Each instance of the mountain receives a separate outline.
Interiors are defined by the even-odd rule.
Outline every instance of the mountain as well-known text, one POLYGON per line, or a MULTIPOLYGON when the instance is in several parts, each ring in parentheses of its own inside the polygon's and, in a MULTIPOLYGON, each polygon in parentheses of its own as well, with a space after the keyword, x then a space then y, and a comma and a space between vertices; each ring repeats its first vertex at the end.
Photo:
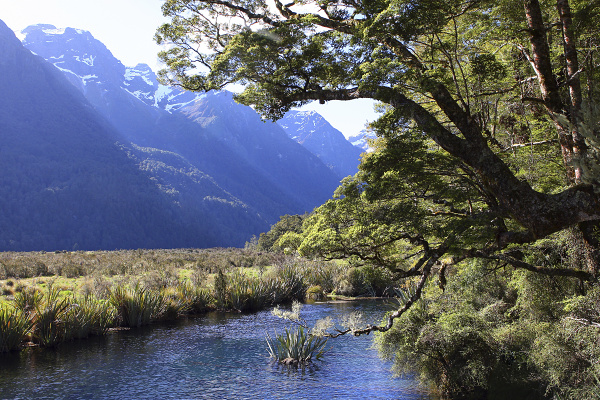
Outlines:
POLYGON ((377 139, 376 135, 373 131, 367 130, 362 130, 361 132, 348 138, 348 141, 352 143, 355 146, 361 148, 365 152, 372 152, 373 150, 372 146, 370 145, 369 141, 377 139))
POLYGON ((210 214, 196 215, 192 219, 159 187, 128 153, 128 146, 117 145, 125 140, 111 124, 95 110, 80 92, 68 82, 60 71, 23 47, 10 29, 0 20, 0 105, 0 171, 0 250, 35 250, 161 247, 212 246, 230 238, 218 231, 219 221, 212 219, 210 214))
POLYGON ((276 123, 265 121, 251 108, 234 102, 230 92, 210 92, 192 104, 184 106, 179 111, 212 134, 219 142, 228 146, 242 159, 252 165, 264 176, 268 177, 269 181, 278 182, 278 187, 284 194, 298 203, 300 207, 308 211, 329 199, 341 179, 325 166, 321 160, 309 151, 288 137, 282 128, 276 123))
POLYGON ((355 174, 358 170, 358 165, 360 162, 360 155, 363 151, 359 148, 352 145, 344 136, 340 131, 336 129, 319 114, 314 111, 301 111, 291 110, 282 119, 278 121, 279 125, 283 127, 289 137, 296 141, 316 155, 327 165, 341 178, 355 174))
MULTIPOLYGON (((25 29, 23 44, 41 59, 24 50, 12 34, 11 42, 54 76, 54 85, 76 97, 89 114, 102 123, 102 130, 115 154, 104 158, 108 165, 95 165, 93 161, 99 152, 94 146, 105 142, 86 141, 78 156, 66 155, 46 170, 63 169, 70 171, 70 179, 85 181, 91 171, 101 173, 108 168, 134 174, 137 184, 144 186, 135 205, 122 201, 122 213, 130 212, 137 217, 145 216, 150 221, 164 217, 160 224, 147 223, 140 233, 121 227, 122 235, 139 235, 139 241, 113 241, 98 243, 73 239, 63 231, 64 244, 54 245, 50 239, 44 248, 70 248, 74 242, 82 248, 179 247, 241 246, 253 235, 266 230, 284 214, 304 213, 328 200, 340 179, 313 154, 289 138, 281 127, 273 123, 266 123, 250 108, 235 103, 228 92, 196 94, 160 85, 151 69, 142 63, 130 68, 123 66, 106 47, 88 32, 70 28, 58 29, 51 25, 35 25, 25 29), (143 194, 150 196, 148 206, 155 211, 150 218, 140 210, 145 202, 143 194), (84 169, 75 164, 87 161, 95 167, 84 169), (152 240, 144 239, 146 234, 157 236, 152 240), (172 230, 164 229, 170 222, 172 230)), ((11 113, 43 115, 48 126, 64 119, 58 111, 46 114, 28 104, 38 102, 40 108, 52 108, 67 102, 51 98, 51 90, 42 85, 32 98, 13 105, 13 112, 4 114, 2 121, 12 125, 11 113)), ((78 121, 70 124, 71 130, 61 125, 48 130, 57 144, 49 153, 75 150, 78 121)), ((0 249, 38 249, 35 244, 46 238, 45 231, 37 225, 38 235, 23 232, 19 238, 2 243, 0 233, 0 249)), ((11 158, 26 153, 32 164, 46 163, 28 148, 5 149, 11 158)), ((112 182, 116 185, 107 194, 126 190, 118 177, 110 176, 99 183, 112 182)), ((68 193, 76 209, 86 197, 74 190, 68 193)), ((103 223, 102 213, 98 210, 94 218, 95 224, 103 223)), ((28 85, 23 79, 12 77, 13 85, 28 85)), ((3 93, 29 91, 17 86, 3 93)), ((31 213, 31 206, 22 206, 21 214, 31 213)), ((26 180, 36 173, 24 172, 20 176, 26 180)), ((81 114, 76 107, 71 110, 74 119, 81 114)), ((31 188, 29 183, 18 189, 26 192, 31 188)), ((32 126, 26 135, 32 135, 37 128, 32 126)), ((6 58, 0 53, 0 63, 6 58)))

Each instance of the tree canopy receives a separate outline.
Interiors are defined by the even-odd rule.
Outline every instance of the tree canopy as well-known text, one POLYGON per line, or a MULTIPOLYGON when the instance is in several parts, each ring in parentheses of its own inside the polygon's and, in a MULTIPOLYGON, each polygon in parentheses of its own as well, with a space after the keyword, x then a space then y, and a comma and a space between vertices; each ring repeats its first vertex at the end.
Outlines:
MULTIPOLYGON (((382 138, 379 151, 365 159, 361 173, 340 191, 345 198, 319 213, 351 218, 349 210, 332 210, 355 200, 370 203, 363 211, 369 221, 337 221, 351 230, 332 225, 312 235, 337 244, 337 253, 366 251, 365 257, 377 257, 393 242, 402 241, 424 248, 437 259, 449 252, 459 259, 478 257, 499 259, 519 267, 532 268, 511 247, 533 243, 561 231, 579 226, 586 244, 591 246, 588 269, 561 272, 589 280, 596 272, 594 252, 597 242, 593 230, 600 217, 597 168, 596 73, 597 3, 560 0, 555 4, 529 0, 519 2, 410 0, 362 1, 274 1, 205 0, 201 1, 168 0, 162 10, 172 20, 158 29, 156 39, 171 46, 159 55, 168 67, 160 73, 163 80, 194 90, 220 89, 231 83, 243 83, 245 90, 235 97, 274 120, 293 107, 312 101, 349 100, 368 97, 384 103, 386 112, 374 127, 382 138), (343 232, 354 235, 350 240, 362 248, 341 249, 343 232), (384 232, 378 218, 391 221, 391 231, 384 232)), ((410 269, 420 275, 422 268, 410 269)))
MULTIPOLYGON (((159 74, 164 81, 194 90, 220 89, 233 82, 245 85, 236 100, 253 106, 267 118, 277 119, 290 109, 312 101, 372 99, 381 102, 382 117, 371 126, 379 136, 374 153, 365 155, 358 174, 344 181, 336 196, 305 219, 302 232, 296 230, 280 235, 274 245, 296 248, 303 255, 348 259, 352 262, 387 267, 398 280, 415 278, 408 300, 380 326, 370 326, 354 334, 391 330, 394 320, 407 312, 423 294, 435 275, 442 292, 454 268, 456 281, 466 281, 456 269, 479 261, 489 271, 510 266, 513 270, 533 272, 542 279, 567 279, 570 296, 595 287, 599 269, 600 175, 599 167, 598 51, 600 1, 560 0, 555 1, 525 0, 521 2, 476 0, 299 0, 286 2, 257 0, 167 0, 162 10, 171 21, 158 28, 156 40, 170 47, 159 55, 168 67, 159 74)), ((506 291, 498 301, 520 303, 505 293, 519 279, 513 274, 504 281, 506 291)))

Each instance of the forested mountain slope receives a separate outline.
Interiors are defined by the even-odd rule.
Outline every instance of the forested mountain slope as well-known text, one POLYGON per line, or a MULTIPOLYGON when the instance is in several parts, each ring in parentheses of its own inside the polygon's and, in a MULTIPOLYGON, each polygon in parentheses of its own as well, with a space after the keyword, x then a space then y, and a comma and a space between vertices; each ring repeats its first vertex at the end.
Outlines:
POLYGON ((218 236, 214 235, 208 224, 203 226, 190 224, 182 219, 177 208, 115 143, 122 139, 117 131, 95 111, 80 93, 68 83, 59 71, 24 48, 9 28, 0 23, 0 117, 0 133, 2 140, 0 149, 0 250, 147 247, 168 247, 198 243, 216 243, 218 236))
POLYGON ((330 197, 339 180, 318 158, 287 137, 284 131, 274 123, 264 123, 251 108, 235 104, 227 92, 200 96, 159 85, 153 72, 144 64, 127 69, 98 41, 87 32, 69 28, 60 30, 48 25, 39 25, 25 29, 25 48, 5 24, 0 25, 0 134, 2 138, 0 149, 0 250, 112 249, 127 248, 241 246, 253 235, 264 231, 283 214, 306 212, 330 197))
POLYGON ((24 45, 56 66, 86 97, 90 102, 128 140, 140 146, 154 148, 178 154, 199 170, 213 178, 217 184, 247 205, 263 220, 263 230, 285 213, 303 213, 326 201, 339 183, 339 178, 311 153, 287 137, 283 130, 275 123, 261 121, 257 113, 249 107, 236 104, 227 92, 199 95, 160 85, 151 69, 142 63, 130 69, 123 66, 102 43, 92 37, 89 32, 70 28, 58 29, 50 25, 35 25, 24 29, 24 45))

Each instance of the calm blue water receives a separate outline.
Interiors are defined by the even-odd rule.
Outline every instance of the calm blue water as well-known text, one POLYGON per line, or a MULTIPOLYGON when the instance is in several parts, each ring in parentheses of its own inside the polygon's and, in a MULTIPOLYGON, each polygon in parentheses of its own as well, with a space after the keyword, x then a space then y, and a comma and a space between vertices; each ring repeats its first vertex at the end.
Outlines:
MULTIPOLYGON (((281 331, 291 323, 272 316, 269 311, 249 315, 215 314, 129 331, 111 332, 107 336, 65 344, 54 350, 42 349, 30 349, 16 354, 0 355, 0 398, 7 399, 301 399, 430 399, 411 378, 394 378, 389 371, 390 365, 378 359, 376 350, 371 348, 372 337, 343 337, 329 340, 330 351, 319 361, 304 369, 283 366, 271 361, 266 350, 265 332, 281 331)), ((327 315, 336 317, 360 309, 370 321, 379 321, 386 309, 385 303, 369 301, 304 305, 302 315, 307 321, 312 322, 327 315)))

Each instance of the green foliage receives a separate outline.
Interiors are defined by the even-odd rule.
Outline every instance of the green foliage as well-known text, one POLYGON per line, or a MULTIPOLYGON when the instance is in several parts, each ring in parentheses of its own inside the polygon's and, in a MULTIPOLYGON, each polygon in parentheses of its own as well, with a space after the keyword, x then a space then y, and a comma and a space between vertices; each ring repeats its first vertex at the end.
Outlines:
POLYGON ((0 353, 7 352, 19 349, 21 344, 32 328, 32 322, 28 314, 4 304, 0 304, 0 353))
POLYGON ((394 294, 394 285, 393 278, 389 270, 371 265, 357 267, 352 267, 348 269, 342 279, 349 285, 345 290, 338 290, 337 293, 352 296, 367 295, 373 297, 379 297, 390 296, 394 294))
POLYGON ((283 215, 277 223, 273 225, 269 231, 260 234, 257 245, 257 250, 270 251, 277 250, 285 248, 285 244, 279 241, 284 235, 292 233, 300 233, 302 229, 302 223, 306 217, 306 215, 302 216, 298 215, 283 215))
POLYGON ((33 311, 40 306, 42 302, 44 297, 43 293, 35 288, 26 288, 19 292, 14 295, 14 304, 15 308, 25 313, 29 313, 33 311))
POLYGON ((70 302, 70 306, 65 318, 65 340, 70 339, 81 339, 89 337, 91 335, 103 335, 107 333, 108 329, 114 326, 116 317, 116 310, 108 301, 101 301, 90 295, 79 297, 71 297, 66 300, 70 302))
POLYGON ((136 327, 147 325, 154 319, 158 319, 164 310, 165 302, 164 295, 160 292, 149 290, 137 284, 133 288, 117 287, 110 291, 109 300, 112 306, 116 308, 118 318, 121 326, 136 327))
POLYGON ((209 290, 190 283, 185 283, 177 286, 177 292, 178 296, 185 305, 182 310, 195 314, 204 312, 208 310, 210 305, 214 300, 214 299, 209 290))
POLYGON ((597 340, 598 328, 589 322, 596 320, 598 295, 596 287, 581 295, 578 282, 570 278, 541 276, 531 272, 514 271, 510 268, 499 268, 491 263, 473 261, 453 271, 443 292, 431 281, 422 300, 410 309, 388 332, 378 335, 377 341, 381 354, 394 360, 396 370, 400 373, 417 372, 424 383, 438 388, 452 398, 487 398, 494 399, 511 398, 564 398, 583 399, 592 398, 597 388, 597 361, 600 350, 597 340))
POLYGON ((309 362, 313 359, 319 360, 326 351, 325 347, 328 339, 312 335, 305 330, 301 325, 294 330, 285 329, 285 333, 280 335, 276 335, 274 339, 267 335, 267 343, 270 356, 280 362, 289 363, 305 363, 309 362))
POLYGON ((273 296, 273 290, 278 290, 272 287, 271 282, 248 276, 237 271, 232 274, 229 280, 228 292, 230 297, 231 308, 244 312, 251 312, 263 309, 270 304, 273 296))
POLYGON ((59 288, 55 287, 49 286, 48 291, 45 295, 43 301, 36 307, 33 319, 34 323, 34 328, 32 334, 32 340, 44 347, 53 347, 67 339, 67 318, 69 307, 69 303, 65 297, 61 297, 59 288))
POLYGON ((218 308, 223 309, 227 307, 228 303, 227 284, 227 280, 223 271, 219 269, 215 278, 214 285, 214 289, 215 295, 214 295, 216 302, 218 308))

